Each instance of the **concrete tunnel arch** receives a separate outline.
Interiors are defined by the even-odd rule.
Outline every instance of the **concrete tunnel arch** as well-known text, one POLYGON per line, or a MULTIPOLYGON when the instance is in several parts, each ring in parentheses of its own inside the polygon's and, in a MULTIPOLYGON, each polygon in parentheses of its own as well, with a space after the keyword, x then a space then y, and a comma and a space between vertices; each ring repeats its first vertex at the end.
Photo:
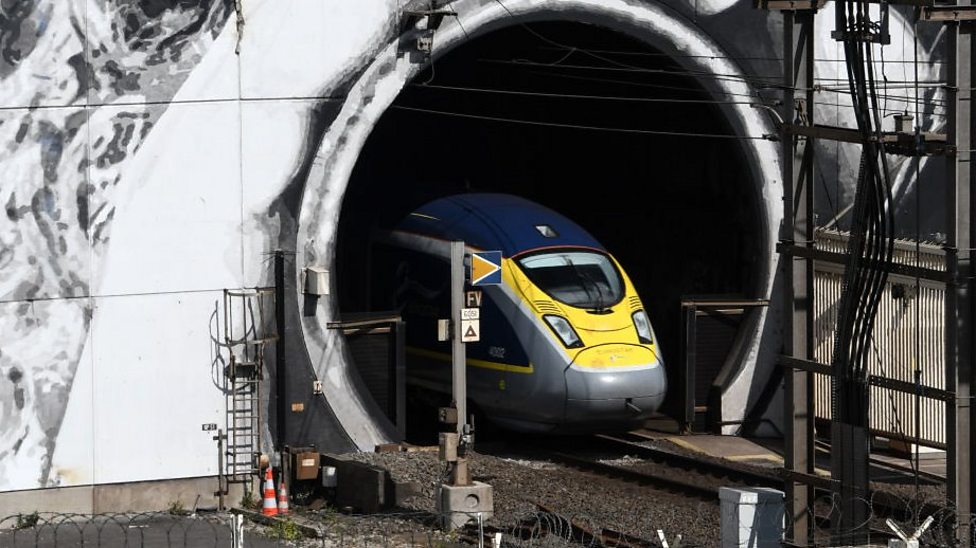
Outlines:
MULTIPOLYGON (((476 37, 516 24, 542 21, 565 21, 589 23, 630 36, 670 55, 688 71, 737 76, 741 78, 702 78, 701 84, 713 97, 752 93, 744 73, 706 33, 668 6, 631 0, 526 0, 499 2, 460 0, 449 5, 459 16, 446 18, 435 34, 431 58, 435 60, 476 37)), ((338 115, 327 131, 317 151, 302 194, 296 249, 296 274, 308 266, 324 266, 334 272, 339 214, 357 160, 373 128, 408 83, 427 67, 402 51, 401 40, 413 41, 419 31, 411 29, 381 50, 353 81, 338 115)), ((737 354, 742 364, 727 386, 722 401, 724 420, 743 418, 765 385, 754 379, 768 379, 779 351, 781 311, 773 292, 778 264, 775 245, 783 213, 779 149, 769 140, 740 141, 754 186, 760 222, 759 263, 752 294, 771 298, 771 306, 756 315, 750 329, 740 329, 737 354)), ((302 314, 302 335, 315 376, 322 381, 329 406, 353 443, 365 451, 394 437, 391 427, 356 382, 343 336, 325 325, 340 315, 337 300, 321 299, 314 303, 314 312, 307 310, 302 314)), ((720 110, 736 134, 759 136, 775 133, 762 110, 738 103, 721 105, 720 110)), ((734 425, 722 428, 732 434, 734 425)))

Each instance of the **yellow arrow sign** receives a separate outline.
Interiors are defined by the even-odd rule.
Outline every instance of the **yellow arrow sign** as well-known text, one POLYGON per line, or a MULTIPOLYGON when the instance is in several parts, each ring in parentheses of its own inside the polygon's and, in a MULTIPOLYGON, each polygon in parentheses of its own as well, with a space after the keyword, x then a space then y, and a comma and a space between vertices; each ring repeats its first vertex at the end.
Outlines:
POLYGON ((472 253, 471 270, 471 284, 476 286, 479 285, 492 285, 501 283, 501 263, 502 259, 500 251, 489 251, 472 253))

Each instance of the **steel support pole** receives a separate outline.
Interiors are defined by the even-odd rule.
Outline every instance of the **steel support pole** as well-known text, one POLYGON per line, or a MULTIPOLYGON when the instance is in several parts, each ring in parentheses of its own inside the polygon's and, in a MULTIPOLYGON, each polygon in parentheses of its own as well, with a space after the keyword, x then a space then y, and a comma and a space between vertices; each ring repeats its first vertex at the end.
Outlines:
POLYGON ((457 434, 462 435, 467 420, 466 397, 466 348, 462 340, 460 321, 461 310, 464 305, 464 290, 465 276, 464 265, 465 243, 460 241, 453 241, 450 245, 451 291, 452 373, 452 395, 458 415, 457 434))
MULTIPOLYGON (((973 80, 973 49, 972 26, 965 23, 951 22, 946 24, 948 114, 947 141, 957 152, 947 167, 946 264, 949 281, 946 294, 945 315, 946 388, 956 398, 947 404, 947 435, 948 439, 947 494, 957 513, 957 538, 960 546, 973 546, 972 529, 973 494, 974 490, 972 471, 974 455, 971 430, 973 423, 971 400, 974 369, 973 362, 973 309, 972 248, 975 242, 972 219, 974 174, 972 168, 973 109, 971 103, 973 80)), ((964 0, 960 4, 970 4, 970 0, 964 0)))
POLYGON ((697 329, 697 307, 693 304, 683 308, 684 314, 684 338, 685 352, 684 375, 684 417, 681 429, 682 433, 693 433, 696 416, 696 383, 695 368, 697 361, 697 329))
POLYGON ((450 246, 451 292, 451 333, 452 355, 452 391, 453 403, 457 413, 457 429, 458 439, 462 440, 459 444, 459 454, 451 472, 451 484, 455 486, 470 484, 467 459, 460 454, 460 449, 463 445, 463 437, 467 420, 466 369, 466 344, 462 342, 461 317, 461 310, 464 305, 465 270, 464 266, 465 244, 461 241, 451 241, 450 246))
MULTIPOLYGON (((784 84, 783 119, 785 123, 813 124, 814 10, 783 11, 784 27, 783 77, 784 84)), ((784 214, 781 239, 799 246, 813 248, 813 169, 814 139, 796 137, 784 128, 781 141, 783 162, 784 214)), ((811 373, 792 368, 785 371, 785 465, 787 470, 813 475, 813 386, 811 373)), ((791 255, 784 258, 784 297, 786 310, 784 335, 784 354, 807 360, 812 358, 813 342, 811 331, 813 320, 812 315, 813 261, 791 255)), ((813 491, 807 484, 788 479, 785 483, 788 518, 787 538, 793 545, 809 545, 812 529, 813 491)))
POLYGON ((275 322, 277 339, 275 343, 275 394, 277 427, 276 446, 280 450, 288 443, 287 430, 287 403, 288 399, 287 390, 286 339, 285 286, 285 252, 279 249, 274 252, 275 306, 275 322))

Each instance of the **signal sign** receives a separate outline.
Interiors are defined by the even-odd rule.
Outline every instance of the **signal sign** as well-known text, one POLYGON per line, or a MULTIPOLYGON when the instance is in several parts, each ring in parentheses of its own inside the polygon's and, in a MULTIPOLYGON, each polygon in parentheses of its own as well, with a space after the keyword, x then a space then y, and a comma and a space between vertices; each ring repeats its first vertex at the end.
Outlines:
POLYGON ((480 320, 467 320, 461 319, 461 341, 465 343, 476 342, 480 341, 480 320))
POLYGON ((485 251, 471 253, 471 286, 498 285, 502 283, 501 269, 502 259, 502 255, 501 251, 485 251))

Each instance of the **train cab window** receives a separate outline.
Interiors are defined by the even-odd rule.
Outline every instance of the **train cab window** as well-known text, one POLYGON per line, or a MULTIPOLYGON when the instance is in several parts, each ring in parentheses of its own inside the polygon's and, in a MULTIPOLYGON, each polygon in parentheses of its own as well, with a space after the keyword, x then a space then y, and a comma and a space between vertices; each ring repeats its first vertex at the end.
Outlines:
POLYGON ((589 251, 564 250, 546 252, 527 256, 518 260, 518 264, 532 283, 558 301, 574 307, 600 311, 604 310, 620 301, 623 297, 623 281, 612 261, 606 255, 589 251))

